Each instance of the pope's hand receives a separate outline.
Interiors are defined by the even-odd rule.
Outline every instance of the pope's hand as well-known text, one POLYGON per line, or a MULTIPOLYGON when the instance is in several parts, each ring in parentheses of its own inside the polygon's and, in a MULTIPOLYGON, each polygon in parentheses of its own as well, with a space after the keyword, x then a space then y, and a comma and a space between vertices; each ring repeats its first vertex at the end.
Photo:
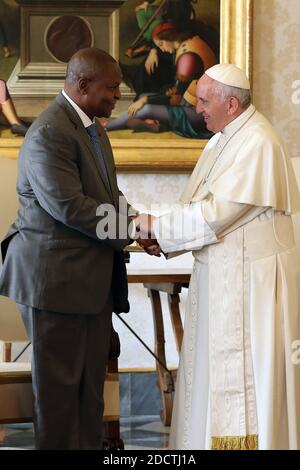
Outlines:
POLYGON ((144 213, 139 215, 135 218, 134 219, 135 224, 138 232, 140 232, 143 234, 143 238, 147 238, 144 236, 146 235, 151 238, 154 238, 153 228, 152 226, 155 219, 154 215, 144 213))

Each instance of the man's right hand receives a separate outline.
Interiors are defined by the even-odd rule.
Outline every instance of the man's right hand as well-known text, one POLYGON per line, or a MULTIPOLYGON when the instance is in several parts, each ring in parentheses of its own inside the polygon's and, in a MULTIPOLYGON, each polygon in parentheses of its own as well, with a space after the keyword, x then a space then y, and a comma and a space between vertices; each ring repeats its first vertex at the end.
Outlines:
POLYGON ((159 244, 158 244, 156 239, 145 238, 141 238, 141 237, 137 239, 138 244, 143 248, 144 248, 145 252, 152 256, 155 256, 160 257, 161 255, 161 250, 159 244))
POLYGON ((155 217, 150 214, 141 214, 133 219, 135 223, 138 237, 137 241, 144 249, 148 254, 156 256, 160 256, 161 251, 158 243, 155 238, 154 233, 152 228, 152 224, 155 218, 155 217))

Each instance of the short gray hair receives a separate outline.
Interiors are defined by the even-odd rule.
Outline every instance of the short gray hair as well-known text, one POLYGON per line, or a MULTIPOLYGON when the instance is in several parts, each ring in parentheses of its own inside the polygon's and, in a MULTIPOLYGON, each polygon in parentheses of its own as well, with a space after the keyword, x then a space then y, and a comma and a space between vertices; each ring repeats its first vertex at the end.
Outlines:
POLYGON ((229 97, 235 97, 239 102, 242 108, 247 108, 251 103, 251 94, 250 90, 227 85, 219 82, 217 82, 214 90, 218 96, 219 96, 224 100, 229 97))

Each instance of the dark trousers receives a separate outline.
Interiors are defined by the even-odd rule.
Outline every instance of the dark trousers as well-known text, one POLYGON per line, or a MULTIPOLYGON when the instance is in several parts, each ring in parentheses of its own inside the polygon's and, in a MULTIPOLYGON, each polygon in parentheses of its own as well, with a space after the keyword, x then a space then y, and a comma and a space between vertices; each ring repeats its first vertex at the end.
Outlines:
POLYGON ((29 337, 33 345, 32 368, 32 375, 34 399, 34 421, 36 449, 102 449, 102 426, 104 405, 103 398, 103 392, 110 341, 112 314, 111 301, 100 314, 64 314, 36 309, 18 304, 29 337))

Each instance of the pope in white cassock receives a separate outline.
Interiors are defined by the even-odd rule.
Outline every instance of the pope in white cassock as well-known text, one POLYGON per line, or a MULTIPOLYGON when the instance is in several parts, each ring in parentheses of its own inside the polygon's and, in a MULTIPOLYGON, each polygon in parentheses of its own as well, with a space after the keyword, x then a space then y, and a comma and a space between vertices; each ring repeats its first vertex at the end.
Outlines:
MULTIPOLYGON (((300 449, 300 365, 294 348, 300 338, 300 255, 295 246, 291 214, 300 211, 299 194, 290 161, 274 129, 251 103, 250 84, 244 72, 230 64, 219 64, 206 71, 197 84, 197 111, 203 114, 208 128, 215 133, 202 154, 181 197, 181 208, 153 220, 153 232, 163 252, 172 255, 191 250, 195 259, 189 290, 183 341, 177 380, 169 446, 173 449, 300 449), (179 236, 178 228, 184 224, 184 234, 179 236)), ((139 230, 143 230, 142 219, 139 230)))

